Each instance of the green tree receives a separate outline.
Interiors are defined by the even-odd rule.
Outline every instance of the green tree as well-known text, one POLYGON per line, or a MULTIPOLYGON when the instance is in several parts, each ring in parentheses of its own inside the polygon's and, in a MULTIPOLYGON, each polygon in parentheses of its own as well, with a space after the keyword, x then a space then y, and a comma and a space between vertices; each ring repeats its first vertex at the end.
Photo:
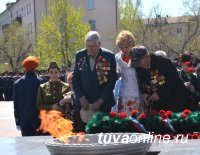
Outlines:
POLYGON ((183 47, 187 49, 187 50, 194 51, 194 54, 195 52, 197 56, 199 56, 200 46, 199 47, 200 39, 200 1, 198 0, 184 0, 183 3, 185 7, 186 9, 187 7, 186 15, 192 16, 191 17, 191 23, 192 24, 188 25, 188 30, 192 31, 188 34, 184 36, 186 36, 185 42, 183 47), (199 52, 196 52, 197 51, 199 52))
POLYGON ((89 24, 84 23, 83 20, 84 13, 81 8, 75 9, 72 4, 70 0, 50 0, 49 2, 48 15, 43 17, 40 24, 39 29, 39 33, 37 37, 37 46, 35 51, 40 59, 40 66, 46 68, 51 61, 56 61, 60 65, 64 67, 70 67, 72 63, 74 63, 75 56, 75 52, 80 49, 84 47, 84 39, 85 35, 90 29, 89 24))
POLYGON ((119 0, 119 31, 124 30, 129 30, 129 31, 134 33, 138 28, 139 24, 139 22, 141 19, 140 12, 139 14, 139 9, 141 5, 141 1, 139 0, 119 0))
MULTIPOLYGON (((21 63, 28 54, 30 52, 31 44, 29 44, 29 40, 27 36, 26 37, 26 33, 25 29, 23 29, 21 25, 18 21, 15 21, 3 28, 3 37, 0 41, 0 45, 1 59, 2 59, 1 62, 2 63, 8 64, 11 71, 16 71, 20 70, 21 66, 21 63)), ((7 67, 6 69, 8 69, 7 67)))

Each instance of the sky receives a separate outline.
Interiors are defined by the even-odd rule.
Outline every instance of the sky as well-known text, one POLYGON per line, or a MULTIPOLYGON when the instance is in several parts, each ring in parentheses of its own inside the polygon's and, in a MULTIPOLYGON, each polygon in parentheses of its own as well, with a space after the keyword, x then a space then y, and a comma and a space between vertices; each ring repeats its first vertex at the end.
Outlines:
POLYGON ((0 0, 0 13, 4 11, 6 9, 6 5, 5 4, 9 2, 16 2, 16 0, 0 0))
POLYGON ((184 11, 183 6, 183 0, 142 0, 144 12, 147 17, 152 7, 153 8, 155 6, 159 5, 160 11, 162 14, 163 15, 174 16, 178 16, 183 15, 184 11))
MULTIPOLYGON (((164 15, 175 16, 179 16, 183 13, 183 9, 181 9, 182 7, 182 1, 184 0, 142 0, 143 2, 143 11, 147 17, 150 11, 153 6, 157 6, 159 3, 159 5, 161 9, 161 13, 164 15)), ((5 4, 9 2, 14 2, 17 0, 0 0, 0 13, 4 11, 6 8, 5 4)))

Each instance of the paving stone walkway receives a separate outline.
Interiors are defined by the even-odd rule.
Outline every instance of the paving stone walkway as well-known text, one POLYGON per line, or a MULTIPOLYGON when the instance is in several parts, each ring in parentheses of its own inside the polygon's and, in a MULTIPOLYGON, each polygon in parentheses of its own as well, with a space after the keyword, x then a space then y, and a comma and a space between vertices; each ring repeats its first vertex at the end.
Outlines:
POLYGON ((0 137, 10 137, 21 136, 21 135, 20 131, 17 130, 15 125, 14 114, 13 103, 12 101, 8 102, 2 101, 0 103, 0 137))

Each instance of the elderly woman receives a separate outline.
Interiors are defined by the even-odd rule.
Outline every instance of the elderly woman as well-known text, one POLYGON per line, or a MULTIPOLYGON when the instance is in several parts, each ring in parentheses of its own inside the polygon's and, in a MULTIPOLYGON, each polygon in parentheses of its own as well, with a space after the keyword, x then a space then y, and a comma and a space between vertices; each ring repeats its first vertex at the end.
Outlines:
POLYGON ((138 84, 137 77, 136 73, 135 68, 130 67, 129 64, 130 58, 129 53, 133 46, 134 48, 135 44, 135 40, 134 37, 132 33, 128 31, 121 31, 117 37, 116 40, 116 44, 120 50, 120 51, 115 57, 117 64, 118 70, 121 75, 121 86, 119 91, 118 106, 118 111, 121 112, 125 112, 129 115, 131 111, 135 109, 138 110, 143 110, 142 105, 142 100, 139 89, 138 84))
POLYGON ((63 113, 64 113, 64 109, 62 106, 64 101, 64 97, 66 94, 66 93, 70 91, 70 85, 63 82, 59 79, 60 77, 60 69, 56 62, 51 62, 48 69, 48 72, 50 79, 49 81, 43 84, 41 84, 38 90, 38 94, 36 104, 38 110, 43 110, 41 109, 48 110, 57 110, 62 112, 63 113))

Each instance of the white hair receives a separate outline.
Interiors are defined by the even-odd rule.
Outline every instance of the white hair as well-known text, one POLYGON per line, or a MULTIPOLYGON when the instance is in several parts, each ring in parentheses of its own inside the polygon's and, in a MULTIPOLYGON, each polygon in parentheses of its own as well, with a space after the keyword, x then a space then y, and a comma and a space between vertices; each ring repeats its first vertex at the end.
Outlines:
POLYGON ((96 31, 92 31, 88 32, 85 38, 85 40, 86 42, 91 41, 95 41, 99 42, 100 40, 100 36, 98 32, 96 31))
POLYGON ((167 56, 166 52, 162 51, 163 50, 159 50, 155 52, 155 55, 162 56, 166 57, 167 56))

